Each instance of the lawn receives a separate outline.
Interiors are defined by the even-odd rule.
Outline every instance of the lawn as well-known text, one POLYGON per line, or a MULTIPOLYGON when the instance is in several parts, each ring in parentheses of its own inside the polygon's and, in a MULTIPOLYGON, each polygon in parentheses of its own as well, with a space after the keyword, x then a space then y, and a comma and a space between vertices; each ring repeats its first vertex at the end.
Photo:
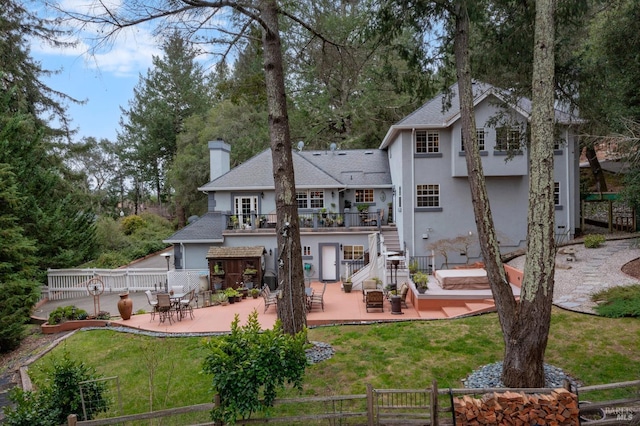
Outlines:
MULTIPOLYGON (((502 337, 496 313, 447 321, 420 321, 366 325, 318 327, 309 331, 309 340, 330 343, 337 352, 331 359, 307 368, 303 396, 314 396, 364 393, 367 382, 378 388, 425 388, 436 378, 439 388, 462 387, 461 380, 479 366, 501 360, 503 349, 502 337)), ((106 377, 118 376, 123 404, 122 412, 126 414, 208 402, 212 399, 209 377, 200 371, 205 354, 201 338, 155 338, 104 330, 79 331, 32 366, 30 373, 35 384, 45 379, 40 369, 64 349, 93 367, 106 377), (149 389, 154 389, 152 398, 149 389)), ((631 318, 613 319, 569 312, 554 308, 546 362, 561 368, 584 385, 640 379, 640 320, 631 318)), ((298 396, 297 392, 287 390, 285 396, 298 396)))

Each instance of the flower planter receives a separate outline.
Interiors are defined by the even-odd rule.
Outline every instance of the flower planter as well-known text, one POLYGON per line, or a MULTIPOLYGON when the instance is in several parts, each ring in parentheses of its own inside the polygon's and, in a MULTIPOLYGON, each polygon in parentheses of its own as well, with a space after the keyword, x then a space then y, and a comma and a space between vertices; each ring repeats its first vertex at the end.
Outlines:
POLYGON ((108 320, 69 320, 71 321, 66 321, 59 324, 50 325, 48 322, 41 325, 41 330, 43 334, 53 334, 68 331, 74 330, 86 327, 103 327, 107 326, 111 322, 108 320))

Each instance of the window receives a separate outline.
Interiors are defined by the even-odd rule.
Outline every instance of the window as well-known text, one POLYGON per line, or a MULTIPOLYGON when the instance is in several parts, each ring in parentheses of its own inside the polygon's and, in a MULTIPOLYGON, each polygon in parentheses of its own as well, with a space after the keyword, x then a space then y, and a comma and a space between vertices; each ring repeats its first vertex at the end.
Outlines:
POLYGON ((250 197, 242 196, 240 197, 235 197, 234 204, 234 213, 237 217, 240 224, 251 224, 251 212, 258 212, 258 197, 250 197))
POLYGON ((521 149, 521 133, 519 129, 511 127, 503 127, 499 128, 496 128, 496 144, 495 149, 501 151, 516 151, 521 149))
POLYGON ((416 130, 416 153, 439 153, 439 132, 434 131, 416 130))
POLYGON ((356 260, 360 259, 364 257, 364 246, 360 245, 344 245, 343 250, 343 256, 344 260, 356 260))
POLYGON ((296 198, 298 210, 299 209, 324 208, 324 191, 296 191, 296 198))
POLYGON ((309 246, 303 246, 303 256, 311 256, 311 247, 309 246))
POLYGON ((374 193, 373 189, 359 189, 355 190, 355 202, 358 203, 373 203, 374 201, 374 193))
POLYGON ((560 183, 558 182, 554 182, 554 204, 555 206, 559 206, 560 204, 560 183))
POLYGON ((440 193, 439 189, 439 185, 435 184, 428 184, 424 185, 417 185, 417 190, 416 197, 417 207, 440 207, 439 197, 440 193))
MULTIPOLYGON (((476 135, 478 143, 479 148, 480 152, 485 150, 485 132, 484 128, 480 128, 476 129, 476 135)), ((461 151, 465 152, 464 138, 462 132, 462 128, 461 130, 461 151)))

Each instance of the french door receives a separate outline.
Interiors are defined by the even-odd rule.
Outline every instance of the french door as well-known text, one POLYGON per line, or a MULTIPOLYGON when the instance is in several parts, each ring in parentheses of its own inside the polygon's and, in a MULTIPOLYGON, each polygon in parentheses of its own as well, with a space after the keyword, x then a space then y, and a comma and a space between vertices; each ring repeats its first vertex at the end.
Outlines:
POLYGON ((234 213, 238 219, 238 223, 242 225, 244 224, 251 225, 251 212, 258 212, 258 196, 237 196, 234 200, 234 213))

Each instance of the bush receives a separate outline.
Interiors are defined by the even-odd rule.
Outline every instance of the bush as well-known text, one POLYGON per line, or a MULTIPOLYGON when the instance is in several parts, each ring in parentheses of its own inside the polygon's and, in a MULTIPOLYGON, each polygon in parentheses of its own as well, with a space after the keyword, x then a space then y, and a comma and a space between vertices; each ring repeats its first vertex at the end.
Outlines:
POLYGON ((100 378, 94 370, 83 363, 72 360, 69 353, 65 350, 61 359, 53 358, 51 367, 45 371, 49 377, 47 383, 43 384, 37 392, 25 391, 16 388, 9 394, 10 400, 16 404, 15 408, 8 407, 4 409, 6 426, 21 426, 25 425, 44 426, 66 424, 68 415, 73 413, 82 414, 82 400, 79 390, 79 383, 87 381, 92 382, 83 384, 83 395, 86 401, 91 401, 91 409, 86 411, 88 419, 94 418, 98 413, 107 411, 110 402, 106 396, 106 384, 102 381, 92 381, 100 378))
POLYGON ((278 390, 284 388, 285 383, 289 383, 301 391, 302 380, 307 363, 305 352, 306 332, 302 331, 294 336, 284 333, 280 321, 276 322, 273 329, 262 331, 257 318, 258 312, 254 310, 249 316, 246 325, 240 327, 238 314, 231 325, 231 334, 209 340, 207 346, 210 352, 206 357, 203 367, 205 372, 213 375, 213 388, 220 396, 220 404, 211 413, 213 420, 233 424, 238 418, 247 419, 252 413, 265 411, 272 407, 278 390))
POLYGON ((599 234, 588 234, 590 235, 585 235, 584 240, 584 244, 586 248, 596 248, 600 247, 600 245, 606 241, 606 239, 603 235, 599 234))
POLYGON ((69 320, 79 320, 88 318, 88 314, 85 310, 77 308, 74 306, 67 306, 63 307, 59 307, 52 311, 49 316, 48 322, 51 326, 69 320))
POLYGON ((17 277, 17 275, 5 275, 0 283, 0 291, 3 295, 0 304, 0 353, 8 352, 18 347, 25 334, 25 324, 29 321, 31 309, 38 300, 38 287, 35 281, 27 280, 17 277))
POLYGON ((599 302, 595 309, 598 314, 603 316, 612 318, 631 317, 640 317, 640 284, 636 284, 629 286, 620 286, 601 291, 591 296, 592 301, 599 302))
POLYGON ((120 225, 125 235, 130 235, 146 225, 144 220, 139 216, 135 215, 131 215, 125 217, 120 220, 120 225))

